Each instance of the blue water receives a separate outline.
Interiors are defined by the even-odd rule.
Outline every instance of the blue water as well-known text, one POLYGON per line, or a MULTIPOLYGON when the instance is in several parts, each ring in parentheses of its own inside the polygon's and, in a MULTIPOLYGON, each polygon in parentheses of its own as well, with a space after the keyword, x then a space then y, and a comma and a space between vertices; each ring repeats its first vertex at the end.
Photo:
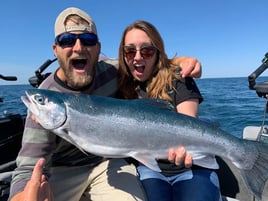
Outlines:
POLYGON ((21 100, 21 96, 24 96, 25 94, 25 90, 32 88, 34 88, 30 85, 0 85, 0 98, 3 98, 3 103, 0 103, 0 116, 5 111, 9 112, 10 113, 14 113, 25 114, 27 110, 26 107, 21 100))
MULTIPOLYGON (((248 86, 248 81, 246 77, 242 78, 226 78, 204 79, 200 79, 196 81, 203 96, 205 100, 201 104, 199 113, 200 117, 204 117, 209 119, 220 123, 222 129, 238 137, 242 137, 243 128, 250 125, 255 126, 261 126, 263 119, 266 99, 258 97, 258 96, 255 90, 250 90, 248 86)), ((268 80, 268 78, 263 78, 257 81, 262 82, 268 80)))
MULTIPOLYGON (((258 126, 262 124, 263 117, 266 100, 257 96, 256 92, 253 90, 249 90, 247 78, 229 78, 197 79, 196 81, 203 96, 204 100, 200 106, 200 117, 208 119, 219 123, 222 129, 238 137, 242 136, 243 127, 251 125, 258 126)), ((4 103, 0 103, 0 112, 7 111, 13 113, 26 114, 26 108, 20 99, 26 89, 33 88, 29 85, 0 85, 0 97, 4 99, 4 103)), ((266 81, 268 78, 260 78, 260 81, 266 81)))

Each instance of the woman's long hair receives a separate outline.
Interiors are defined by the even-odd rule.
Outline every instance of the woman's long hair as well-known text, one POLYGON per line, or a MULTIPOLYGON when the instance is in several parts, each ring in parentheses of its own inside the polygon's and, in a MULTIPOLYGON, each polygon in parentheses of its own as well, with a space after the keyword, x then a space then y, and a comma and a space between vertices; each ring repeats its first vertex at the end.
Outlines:
POLYGON ((133 99, 138 98, 137 90, 141 87, 139 82, 136 81, 129 70, 124 58, 124 45, 125 37, 128 32, 133 29, 138 29, 143 31, 150 37, 152 45, 157 48, 157 58, 153 72, 152 77, 148 80, 146 84, 146 88, 147 96, 151 98, 159 98, 164 99, 168 101, 172 101, 170 97, 167 92, 168 90, 172 89, 172 80, 181 78, 177 70, 178 67, 176 58, 169 60, 165 52, 164 44, 163 40, 158 31, 151 23, 144 21, 135 21, 124 30, 121 40, 119 48, 119 73, 118 84, 121 98, 129 99, 133 99))

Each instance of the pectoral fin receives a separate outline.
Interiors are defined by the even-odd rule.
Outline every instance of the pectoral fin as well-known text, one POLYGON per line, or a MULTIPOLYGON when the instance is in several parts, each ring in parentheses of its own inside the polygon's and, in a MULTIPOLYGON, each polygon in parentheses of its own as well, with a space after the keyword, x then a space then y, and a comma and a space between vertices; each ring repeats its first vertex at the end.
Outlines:
POLYGON ((219 166, 214 155, 209 155, 205 154, 195 153, 196 154, 192 154, 193 158, 193 164, 203 167, 211 169, 219 169, 219 166))
POLYGON ((140 153, 134 152, 133 152, 129 155, 133 158, 137 160, 144 165, 155 171, 160 172, 161 172, 161 170, 158 165, 155 159, 152 155, 140 153))
POLYGON ((76 135, 71 132, 68 132, 68 131, 64 129, 64 127, 60 129, 58 129, 58 134, 59 132, 58 136, 63 138, 65 140, 77 147, 78 149, 86 155, 88 155, 88 153, 87 153, 82 149, 80 145, 76 143, 76 141, 70 136, 74 136, 76 135))

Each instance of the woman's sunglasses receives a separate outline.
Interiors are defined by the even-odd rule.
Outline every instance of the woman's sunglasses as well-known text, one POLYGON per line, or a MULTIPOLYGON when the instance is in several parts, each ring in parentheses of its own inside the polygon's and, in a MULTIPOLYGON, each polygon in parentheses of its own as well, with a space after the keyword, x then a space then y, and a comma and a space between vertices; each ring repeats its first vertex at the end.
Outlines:
POLYGON ((146 46, 142 47, 138 50, 135 48, 137 47, 131 46, 124 46, 124 53, 125 57, 129 60, 134 59, 135 56, 137 52, 138 51, 139 51, 142 58, 145 59, 150 59, 155 54, 156 50, 157 49, 153 46, 146 46))
POLYGON ((64 33, 60 35, 58 35, 55 39, 55 43, 61 47, 73 47, 75 44, 77 39, 81 39, 80 40, 82 44, 82 45, 87 46, 94 46, 96 45, 98 41, 98 37, 95 34, 91 33, 74 34, 70 33, 64 33))

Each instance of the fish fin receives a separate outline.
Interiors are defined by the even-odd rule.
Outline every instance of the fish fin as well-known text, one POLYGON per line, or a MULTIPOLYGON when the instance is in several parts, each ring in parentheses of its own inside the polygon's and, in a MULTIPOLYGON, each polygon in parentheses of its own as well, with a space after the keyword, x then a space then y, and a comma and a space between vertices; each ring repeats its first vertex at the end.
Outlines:
POLYGON ((159 172, 161 172, 161 170, 158 165, 156 161, 152 155, 145 154, 134 152, 133 152, 129 155, 133 158, 134 158, 144 165, 153 170, 159 172))
MULTIPOLYGON (((256 197, 258 200, 262 200, 262 195, 264 188, 266 182, 268 178, 268 148, 267 144, 262 143, 258 141, 255 145, 259 153, 258 154, 258 158, 255 159, 255 163, 251 169, 241 170, 240 168, 241 175, 243 179, 247 186, 256 197)), ((256 141, 252 141, 252 143, 256 143, 256 141)))
POLYGON ((77 144, 72 140, 69 142, 71 143, 75 146, 83 153, 88 156, 90 154, 88 153, 84 150, 77 144))
POLYGON ((202 154, 193 153, 192 155, 193 157, 193 164, 203 167, 205 167, 211 169, 219 169, 219 166, 214 155, 202 154))
POLYGON ((57 135, 65 140, 70 143, 77 147, 80 151, 87 155, 88 155, 88 153, 84 151, 81 147, 81 146, 78 145, 75 141, 76 140, 71 139, 73 138, 69 136, 71 135, 69 135, 67 130, 63 128, 57 130, 57 135))

